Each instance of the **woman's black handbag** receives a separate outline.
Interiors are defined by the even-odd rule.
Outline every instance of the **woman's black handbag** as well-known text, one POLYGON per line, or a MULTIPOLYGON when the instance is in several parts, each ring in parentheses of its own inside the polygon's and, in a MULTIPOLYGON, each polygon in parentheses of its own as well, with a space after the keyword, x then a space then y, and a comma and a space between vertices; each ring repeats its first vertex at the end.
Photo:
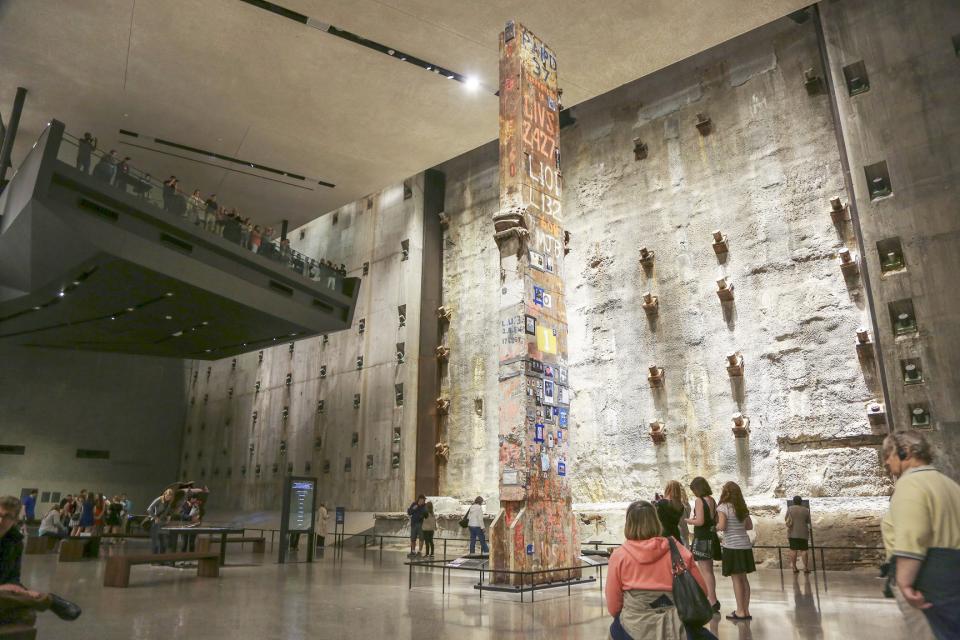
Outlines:
POLYGON ((460 527, 465 528, 467 528, 469 524, 468 515, 469 514, 465 513, 458 523, 460 527))
POLYGON ((679 618, 686 625, 700 628, 713 618, 713 610, 706 596, 698 583, 686 566, 672 537, 667 537, 670 547, 673 578, 673 598, 679 618))

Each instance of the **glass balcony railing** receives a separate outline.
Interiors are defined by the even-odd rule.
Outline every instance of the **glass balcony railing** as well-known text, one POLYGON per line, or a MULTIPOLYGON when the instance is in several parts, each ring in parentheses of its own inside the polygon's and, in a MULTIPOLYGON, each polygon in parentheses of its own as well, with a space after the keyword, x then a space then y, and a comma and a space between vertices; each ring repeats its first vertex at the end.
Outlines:
POLYGON ((137 198, 158 213, 170 216, 176 216, 206 232, 232 242, 252 252, 278 263, 335 291, 342 292, 345 270, 325 261, 314 259, 290 248, 287 240, 280 240, 269 227, 263 227, 239 216, 216 200, 205 199, 197 192, 191 195, 180 190, 177 184, 168 184, 116 154, 110 154, 94 148, 92 141, 83 141, 65 131, 58 152, 58 160, 100 181, 105 185, 137 198))

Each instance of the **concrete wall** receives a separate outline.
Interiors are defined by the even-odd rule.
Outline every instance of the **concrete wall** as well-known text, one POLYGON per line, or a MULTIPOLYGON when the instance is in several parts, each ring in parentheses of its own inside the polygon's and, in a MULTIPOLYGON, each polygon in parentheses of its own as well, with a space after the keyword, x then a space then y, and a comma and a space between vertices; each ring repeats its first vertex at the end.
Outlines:
POLYGON ((395 508, 414 493, 421 282, 423 263, 423 175, 409 180, 410 197, 405 200, 401 183, 317 219, 289 234, 293 249, 347 266, 348 275, 363 278, 352 330, 329 335, 326 345, 321 337, 296 341, 292 353, 288 343, 264 350, 262 362, 257 351, 231 359, 210 363, 194 362, 191 367, 190 406, 184 428, 180 475, 211 486, 211 510, 280 508, 282 479, 288 472, 319 477, 319 499, 354 510, 395 508), (404 403, 398 407, 395 397, 396 384, 404 384, 404 403), (405 363, 397 364, 396 345, 405 342, 405 363), (399 327, 398 306, 406 304, 406 326, 399 327), (403 260, 401 241, 409 240, 408 257, 403 260), (363 356, 363 369, 357 369, 357 356, 363 356), (354 394, 360 394, 359 407, 354 407, 354 394), (318 412, 318 400, 324 400, 323 413, 318 412), (351 471, 345 471, 346 458, 350 459, 351 471), (367 468, 367 457, 372 456, 372 468, 367 468), (398 468, 391 460, 398 453, 398 468))
MULTIPOLYGON (((565 227, 572 233, 572 250, 566 261, 573 427, 577 453, 569 467, 577 502, 620 501, 651 494, 669 480, 704 475, 714 482, 737 479, 751 495, 875 495, 889 490, 875 447, 848 445, 878 442, 880 431, 868 425, 864 407, 878 392, 868 386, 854 347, 855 328, 870 321, 860 280, 842 277, 836 254, 847 242, 828 216, 830 198, 845 191, 827 95, 808 95, 802 71, 820 64, 814 23, 797 24, 785 19, 572 109, 577 122, 562 131, 565 227), (728 377, 724 355, 741 350, 746 370, 741 382, 728 377), (714 281, 724 275, 735 284, 735 303, 722 309, 714 281), (666 369, 666 388, 655 393, 647 384, 647 366, 653 362, 666 369), (730 415, 738 410, 751 419, 750 438, 734 439, 730 415), (641 309, 641 294, 648 290, 659 297, 659 315, 649 320, 641 309), (646 424, 659 418, 667 427, 666 444, 654 446, 646 424), (711 247, 714 229, 727 234, 730 251, 721 261, 711 247), (651 270, 642 268, 638 259, 641 245, 657 253, 651 270), (635 161, 632 140, 638 136, 648 147, 648 158, 635 161), (712 119, 712 131, 704 137, 695 126, 698 112, 712 119)), ((440 485, 444 495, 493 494, 497 463, 495 378, 497 261, 491 218, 497 207, 496 146, 490 145, 440 166, 447 176, 447 212, 452 218, 445 255, 445 303, 455 307, 449 335, 451 413, 448 430, 451 455, 440 485), (475 398, 484 399, 482 417, 475 410, 475 398)))
POLYGON ((117 355, 7 347, 0 350, 0 444, 26 446, 25 456, 0 455, 0 494, 20 495, 21 488, 37 488, 42 492, 76 493, 82 488, 107 494, 128 493, 137 511, 144 511, 149 500, 176 478, 180 428, 184 414, 184 365, 180 360, 117 355), (76 458, 77 449, 110 450, 109 460, 76 458))
POLYGON ((863 255, 872 285, 883 365, 887 374, 889 396, 888 419, 896 429, 911 428, 911 409, 919 406, 930 411, 929 435, 939 448, 938 465, 960 479, 960 311, 960 302, 953 292, 954 279, 960 271, 960 210, 957 203, 960 180, 960 53, 960 3, 948 0, 925 0, 921 2, 847 0, 823 5, 825 29, 838 107, 849 158, 863 245, 863 255), (891 303, 910 299, 915 310, 918 332, 895 337, 889 311, 891 303), (893 193, 885 197, 871 197, 864 167, 885 161, 893 193), (902 247, 905 268, 883 272, 878 244, 897 239, 902 247), (850 96, 843 69, 862 60, 869 79, 869 90, 850 96), (903 366, 908 360, 919 364, 923 383, 905 384, 903 366))

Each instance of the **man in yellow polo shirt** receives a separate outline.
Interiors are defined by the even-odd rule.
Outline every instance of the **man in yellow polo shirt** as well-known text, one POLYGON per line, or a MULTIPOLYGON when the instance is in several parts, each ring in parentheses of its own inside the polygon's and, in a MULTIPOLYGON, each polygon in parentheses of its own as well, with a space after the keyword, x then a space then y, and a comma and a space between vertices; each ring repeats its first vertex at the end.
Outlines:
POLYGON ((920 432, 901 431, 888 435, 883 442, 882 453, 886 468, 896 480, 890 507, 882 522, 882 533, 887 556, 895 572, 896 588, 895 593, 912 638, 934 637, 940 640, 960 638, 960 518, 960 485, 931 466, 933 456, 929 444, 920 432))

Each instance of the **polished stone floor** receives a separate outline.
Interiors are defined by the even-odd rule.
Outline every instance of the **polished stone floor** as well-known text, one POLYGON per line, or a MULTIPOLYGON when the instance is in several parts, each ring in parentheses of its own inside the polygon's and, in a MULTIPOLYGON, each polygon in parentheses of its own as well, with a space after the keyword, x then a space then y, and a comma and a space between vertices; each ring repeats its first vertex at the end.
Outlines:
MULTIPOLYGON (((521 604, 515 595, 484 593, 482 601, 471 585, 477 579, 471 574, 455 575, 446 594, 441 594, 441 573, 416 569, 413 589, 408 590, 408 570, 401 552, 368 553, 364 559, 359 550, 346 550, 339 559, 329 552, 313 564, 277 565, 274 554, 259 556, 231 549, 219 579, 198 579, 194 570, 144 566, 134 567, 130 589, 102 588, 103 560, 63 564, 53 555, 25 557, 24 581, 33 588, 57 592, 82 604, 85 613, 74 623, 65 623, 46 613, 39 622, 40 638, 91 640, 201 639, 205 640, 341 638, 417 638, 469 640, 476 638, 548 638, 552 640, 605 638, 609 622, 598 585, 575 587, 570 598, 564 589, 538 591, 535 603, 521 604)), ((712 630, 722 639, 846 639, 893 640, 908 637, 895 603, 880 596, 881 582, 868 572, 829 572, 826 581, 765 569, 752 576, 754 621, 737 624, 715 617, 712 630)), ((719 596, 726 614, 734 602, 729 579, 719 579, 719 596)))

